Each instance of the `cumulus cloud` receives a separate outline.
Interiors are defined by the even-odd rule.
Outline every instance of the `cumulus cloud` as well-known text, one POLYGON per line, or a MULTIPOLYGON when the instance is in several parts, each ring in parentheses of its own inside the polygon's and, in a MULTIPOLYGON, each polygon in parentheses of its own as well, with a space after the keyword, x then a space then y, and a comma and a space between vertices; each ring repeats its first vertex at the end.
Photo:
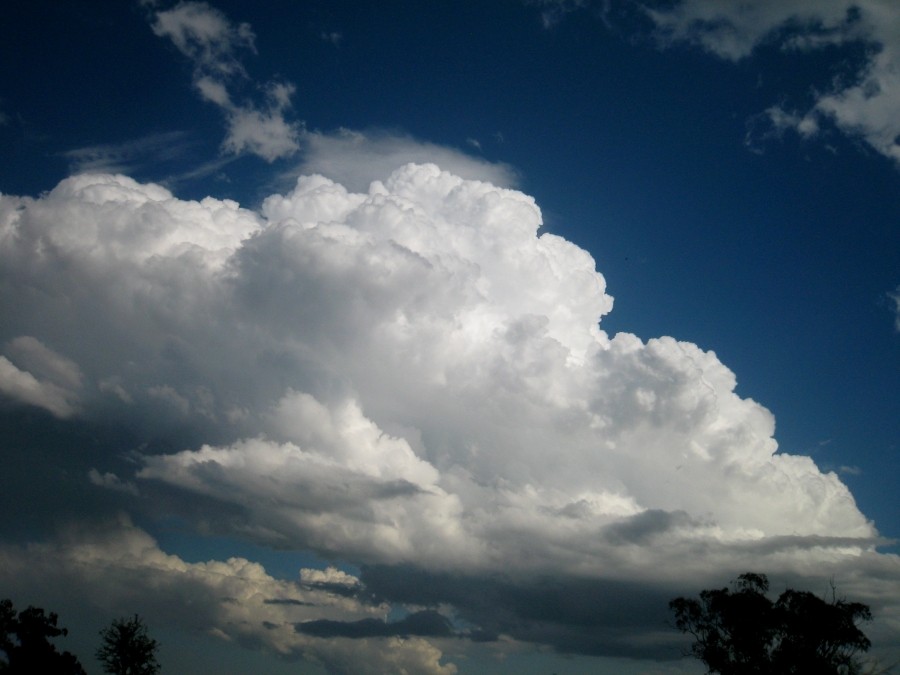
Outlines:
POLYGON ((223 143, 223 149, 234 154, 252 153, 270 162, 294 154, 299 148, 300 125, 285 119, 294 89, 291 83, 271 82, 264 86, 265 99, 262 105, 249 100, 235 101, 234 90, 249 78, 239 56, 242 51, 255 52, 255 35, 247 23, 233 24, 226 15, 204 2, 182 2, 171 9, 154 12, 152 28, 156 35, 169 39, 175 48, 194 63, 194 84, 202 98, 218 106, 225 112, 228 122, 228 133, 223 143))
POLYGON ((879 153, 900 163, 900 10, 895 3, 882 0, 793 0, 775 3, 750 3, 737 1, 682 0, 670 6, 645 10, 656 25, 659 39, 665 46, 679 41, 693 43, 722 58, 737 61, 750 55, 758 46, 765 45, 806 52, 833 46, 859 45, 865 48, 865 59, 851 77, 836 77, 829 87, 813 93, 814 101, 810 108, 785 111, 782 106, 773 106, 768 112, 776 128, 792 127, 805 137, 815 135, 822 121, 830 121, 846 133, 862 139, 879 153))
MULTIPOLYGON (((135 476, 122 476, 96 460, 84 470, 98 486, 117 489, 136 482, 145 503, 165 492, 180 496, 149 507, 174 510, 211 531, 363 565, 360 583, 373 598, 408 605, 412 619, 402 626, 379 616, 294 615, 256 638, 331 664, 332 672, 362 672, 295 641, 377 640, 365 648, 419 660, 410 672, 450 671, 440 664, 434 615, 416 613, 453 606, 475 639, 501 636, 592 654, 678 654, 658 632, 667 597, 710 578, 758 568, 784 580, 816 575, 852 576, 854 596, 876 597, 857 568, 878 570, 879 583, 897 586, 898 558, 875 552, 879 536, 836 474, 821 471, 809 457, 778 453, 772 413, 735 393, 736 377, 710 350, 669 337, 607 336, 600 325, 614 303, 589 253, 541 229, 541 210, 529 195, 484 181, 466 179, 430 164, 408 164, 356 191, 320 175, 302 176, 290 192, 269 196, 255 212, 222 200, 183 201, 159 186, 110 175, 73 176, 37 200, 0 195, 0 343, 17 371, 70 393, 68 416, 115 422, 182 446, 163 451, 143 448, 135 476), (584 602, 617 589, 630 590, 635 603, 605 612, 584 602)), ((230 624, 228 612, 303 610, 307 595, 267 592, 249 608, 217 609, 215 625, 230 624)), ((135 534, 161 567, 182 569, 178 584, 208 586, 202 571, 166 556, 135 534)), ((354 598, 357 579, 344 584, 335 576, 316 580, 335 597, 354 598)), ((6 397, 50 409, 45 398, 14 391, 6 397)), ((227 563, 221 575, 241 580, 245 563, 227 563)), ((128 570, 134 559, 103 553, 128 570)), ((880 606, 892 618, 898 610, 882 598, 880 606)))

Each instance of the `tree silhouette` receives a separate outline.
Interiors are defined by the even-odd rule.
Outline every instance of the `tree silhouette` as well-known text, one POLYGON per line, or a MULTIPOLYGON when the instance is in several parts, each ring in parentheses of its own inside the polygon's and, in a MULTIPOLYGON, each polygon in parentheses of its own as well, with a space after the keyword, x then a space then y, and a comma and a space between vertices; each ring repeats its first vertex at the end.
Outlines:
POLYGON ((679 597, 669 603, 678 629, 693 636, 692 654, 706 664, 709 673, 725 675, 852 675, 862 671, 856 654, 867 651, 871 643, 856 624, 872 618, 867 605, 837 599, 833 594, 830 602, 804 591, 786 590, 774 602, 767 597, 769 587, 766 575, 748 573, 740 576, 727 588, 701 591, 699 599, 679 597))
POLYGON ((155 675, 161 670, 155 655, 160 643, 148 636, 147 628, 140 617, 136 613, 131 619, 124 618, 113 621, 110 626, 101 631, 102 643, 96 653, 97 659, 102 663, 105 672, 115 675, 155 675))
POLYGON ((60 653, 48 639, 67 635, 68 631, 64 628, 57 627, 58 617, 55 613, 45 614, 43 609, 30 606, 17 614, 11 600, 5 599, 0 602, 0 650, 6 654, 6 661, 0 661, 0 673, 7 675, 31 675, 35 673, 50 675, 86 675, 76 656, 67 651, 60 653))

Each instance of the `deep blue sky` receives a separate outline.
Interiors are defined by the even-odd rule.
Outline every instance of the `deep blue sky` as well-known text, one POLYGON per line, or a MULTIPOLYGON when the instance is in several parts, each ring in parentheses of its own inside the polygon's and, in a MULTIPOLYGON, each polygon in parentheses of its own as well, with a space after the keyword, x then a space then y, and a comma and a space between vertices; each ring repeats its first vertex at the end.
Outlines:
MULTIPOLYGON (((767 33, 725 1, 722 11, 738 32, 760 37, 746 57, 724 58, 713 35, 697 28, 667 42, 652 19, 631 2, 311 2, 217 0, 212 6, 232 22, 252 26, 255 50, 238 48, 233 55, 247 73, 228 82, 234 103, 264 109, 266 82, 292 83, 296 88, 283 115, 300 133, 298 150, 267 161, 250 151, 228 152, 225 111, 197 93, 198 65, 152 28, 154 14, 172 4, 35 0, 7 5, 0 51, 0 194, 38 197, 69 175, 85 169, 114 169, 142 182, 164 183, 179 199, 228 198, 255 210, 270 193, 288 191, 297 172, 323 158, 312 154, 310 135, 334 138, 342 128, 411 149, 440 147, 502 171, 542 209, 544 228, 590 252, 616 304, 599 326, 609 334, 631 332, 643 340, 668 335, 712 351, 737 376, 737 394, 766 406, 775 416, 780 451, 811 457, 823 472, 835 471, 885 539, 900 538, 900 502, 896 489, 900 432, 900 334, 896 295, 900 290, 900 179, 897 162, 873 144, 871 130, 818 112, 816 133, 806 136, 775 121, 774 108, 802 117, 825 95, 862 80, 870 53, 900 48, 878 31, 855 37, 814 18, 800 34, 832 36, 834 44, 808 51, 784 48, 792 31, 774 19, 767 33)), ((216 545, 194 550, 182 535, 165 540, 166 527, 141 514, 137 519, 188 560, 225 556, 216 545)), ((814 3, 795 0, 798 17, 816 11, 814 3)), ((359 563, 349 555, 338 562, 355 571, 359 563)), ((162 439, 171 452, 186 448, 162 439)), ((19 336, 11 326, 3 339, 19 336)))

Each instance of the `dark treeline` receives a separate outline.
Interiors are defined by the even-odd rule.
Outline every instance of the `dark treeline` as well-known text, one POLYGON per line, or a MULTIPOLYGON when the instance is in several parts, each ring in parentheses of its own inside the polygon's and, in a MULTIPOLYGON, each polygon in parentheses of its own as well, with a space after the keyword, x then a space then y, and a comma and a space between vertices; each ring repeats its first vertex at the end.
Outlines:
MULTIPOLYGON (((51 640, 68 635, 68 630, 59 626, 57 613, 45 613, 44 609, 31 606, 17 613, 11 600, 3 599, 0 605, 0 675, 87 675, 77 657, 68 651, 60 651, 51 640)), ((130 618, 117 619, 100 632, 101 643, 95 654, 105 672, 114 675, 156 675, 161 670, 156 658, 159 643, 149 637, 146 626, 137 614, 130 618)))
POLYGON ((872 619, 868 605, 838 598, 833 585, 830 598, 821 598, 807 591, 786 590, 775 600, 768 598, 769 582, 764 574, 746 573, 733 580, 730 588, 703 590, 697 598, 678 597, 668 603, 675 616, 675 627, 694 638, 690 653, 706 665, 709 673, 724 675, 856 675, 888 672, 862 662, 860 655, 868 650, 871 644, 858 625, 872 619))

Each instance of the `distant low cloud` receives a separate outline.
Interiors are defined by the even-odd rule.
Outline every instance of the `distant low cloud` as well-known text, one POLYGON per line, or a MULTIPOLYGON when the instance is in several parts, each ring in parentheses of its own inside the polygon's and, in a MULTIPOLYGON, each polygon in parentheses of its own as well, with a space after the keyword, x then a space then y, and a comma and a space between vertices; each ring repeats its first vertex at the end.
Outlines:
POLYGON ((900 163, 900 5, 882 0, 838 0, 831 2, 816 0, 786 0, 782 2, 745 2, 738 0, 682 0, 661 8, 649 8, 645 11, 655 24, 658 38, 663 45, 685 42, 697 45, 720 58, 735 61, 748 57, 758 46, 769 45, 788 51, 809 52, 835 46, 859 45, 865 48, 865 58, 853 74, 834 78, 829 87, 812 93, 815 102, 808 108, 786 109, 779 104, 766 111, 776 128, 792 128, 805 137, 816 136, 823 122, 831 122, 848 135, 861 138, 877 152, 900 163))
POLYGON ((295 626, 300 633, 321 637, 348 637, 357 639, 361 638, 401 636, 449 637, 455 635, 451 623, 446 617, 434 610, 422 610, 396 621, 369 618, 351 622, 347 622, 324 619, 299 623, 295 626))
MULTIPOLYGON (((467 179, 432 164, 408 164, 383 174, 381 159, 354 173, 337 159, 378 140, 351 137, 312 139, 326 148, 309 154, 365 189, 350 188, 321 175, 302 176, 288 192, 271 194, 256 211, 219 199, 181 200, 161 186, 103 173, 73 176, 38 198, 0 195, 0 345, 4 402, 44 409, 61 418, 128 429, 136 438, 162 438, 162 444, 130 446, 130 466, 117 453, 94 455, 77 471, 109 499, 132 499, 145 514, 175 514, 207 531, 347 562, 362 570, 358 579, 335 570, 309 574, 300 586, 278 583, 246 559, 192 565, 167 554, 135 527, 119 523, 117 535, 79 531, 62 541, 3 551, 2 573, 26 575, 36 557, 90 590, 102 580, 78 561, 93 555, 110 599, 126 591, 161 603, 196 597, 195 621, 227 638, 257 641, 287 656, 307 655, 335 673, 382 672, 452 673, 442 656, 443 618, 452 622, 454 641, 506 639, 583 654, 678 656, 677 647, 659 633, 667 597, 715 578, 760 568, 779 580, 838 577, 847 595, 877 606, 886 627, 900 618, 900 558, 876 552, 880 539, 837 474, 820 470, 810 457, 778 452, 771 412, 736 393, 736 376, 711 352, 671 337, 608 336, 600 323, 614 303, 589 253, 560 237, 541 231, 541 212, 533 197, 485 180, 487 170, 509 179, 500 166, 470 163, 480 179, 467 179), (406 624, 386 617, 393 606, 408 608, 406 624), (605 610, 592 599, 612 597, 625 594, 605 610)), ((389 139, 400 155, 416 144, 389 139)))
POLYGON ((242 51, 255 52, 255 35, 248 23, 234 24, 220 11, 203 2, 181 2, 173 8, 154 12, 152 27, 155 34, 169 39, 178 50, 194 63, 194 84, 202 97, 222 109, 228 121, 228 133, 223 143, 223 149, 234 154, 252 153, 270 162, 296 153, 299 148, 300 124, 286 120, 294 87, 291 83, 271 82, 264 86, 265 98, 262 103, 245 100, 236 100, 234 90, 249 78, 239 56, 242 51))
POLYGON ((424 675, 454 675, 456 667, 440 664, 441 652, 421 638, 397 639, 384 632, 353 639, 334 635, 322 636, 295 629, 311 616, 317 621, 351 625, 368 621, 383 623, 387 605, 367 603, 306 585, 306 576, 322 573, 317 570, 301 570, 298 581, 278 580, 267 574, 263 567, 244 558, 191 563, 162 551, 151 537, 124 518, 89 529, 69 528, 53 541, 28 547, 0 545, 0 584, 29 597, 40 597, 49 604, 62 599, 54 596, 64 589, 67 598, 98 609, 109 615, 128 613, 139 602, 144 617, 152 623, 172 622, 172 615, 181 631, 209 633, 226 640, 264 647, 287 658, 301 657, 317 662, 336 675, 379 675, 389 672, 406 672, 424 675), (190 611, 172 611, 187 606, 190 611))

